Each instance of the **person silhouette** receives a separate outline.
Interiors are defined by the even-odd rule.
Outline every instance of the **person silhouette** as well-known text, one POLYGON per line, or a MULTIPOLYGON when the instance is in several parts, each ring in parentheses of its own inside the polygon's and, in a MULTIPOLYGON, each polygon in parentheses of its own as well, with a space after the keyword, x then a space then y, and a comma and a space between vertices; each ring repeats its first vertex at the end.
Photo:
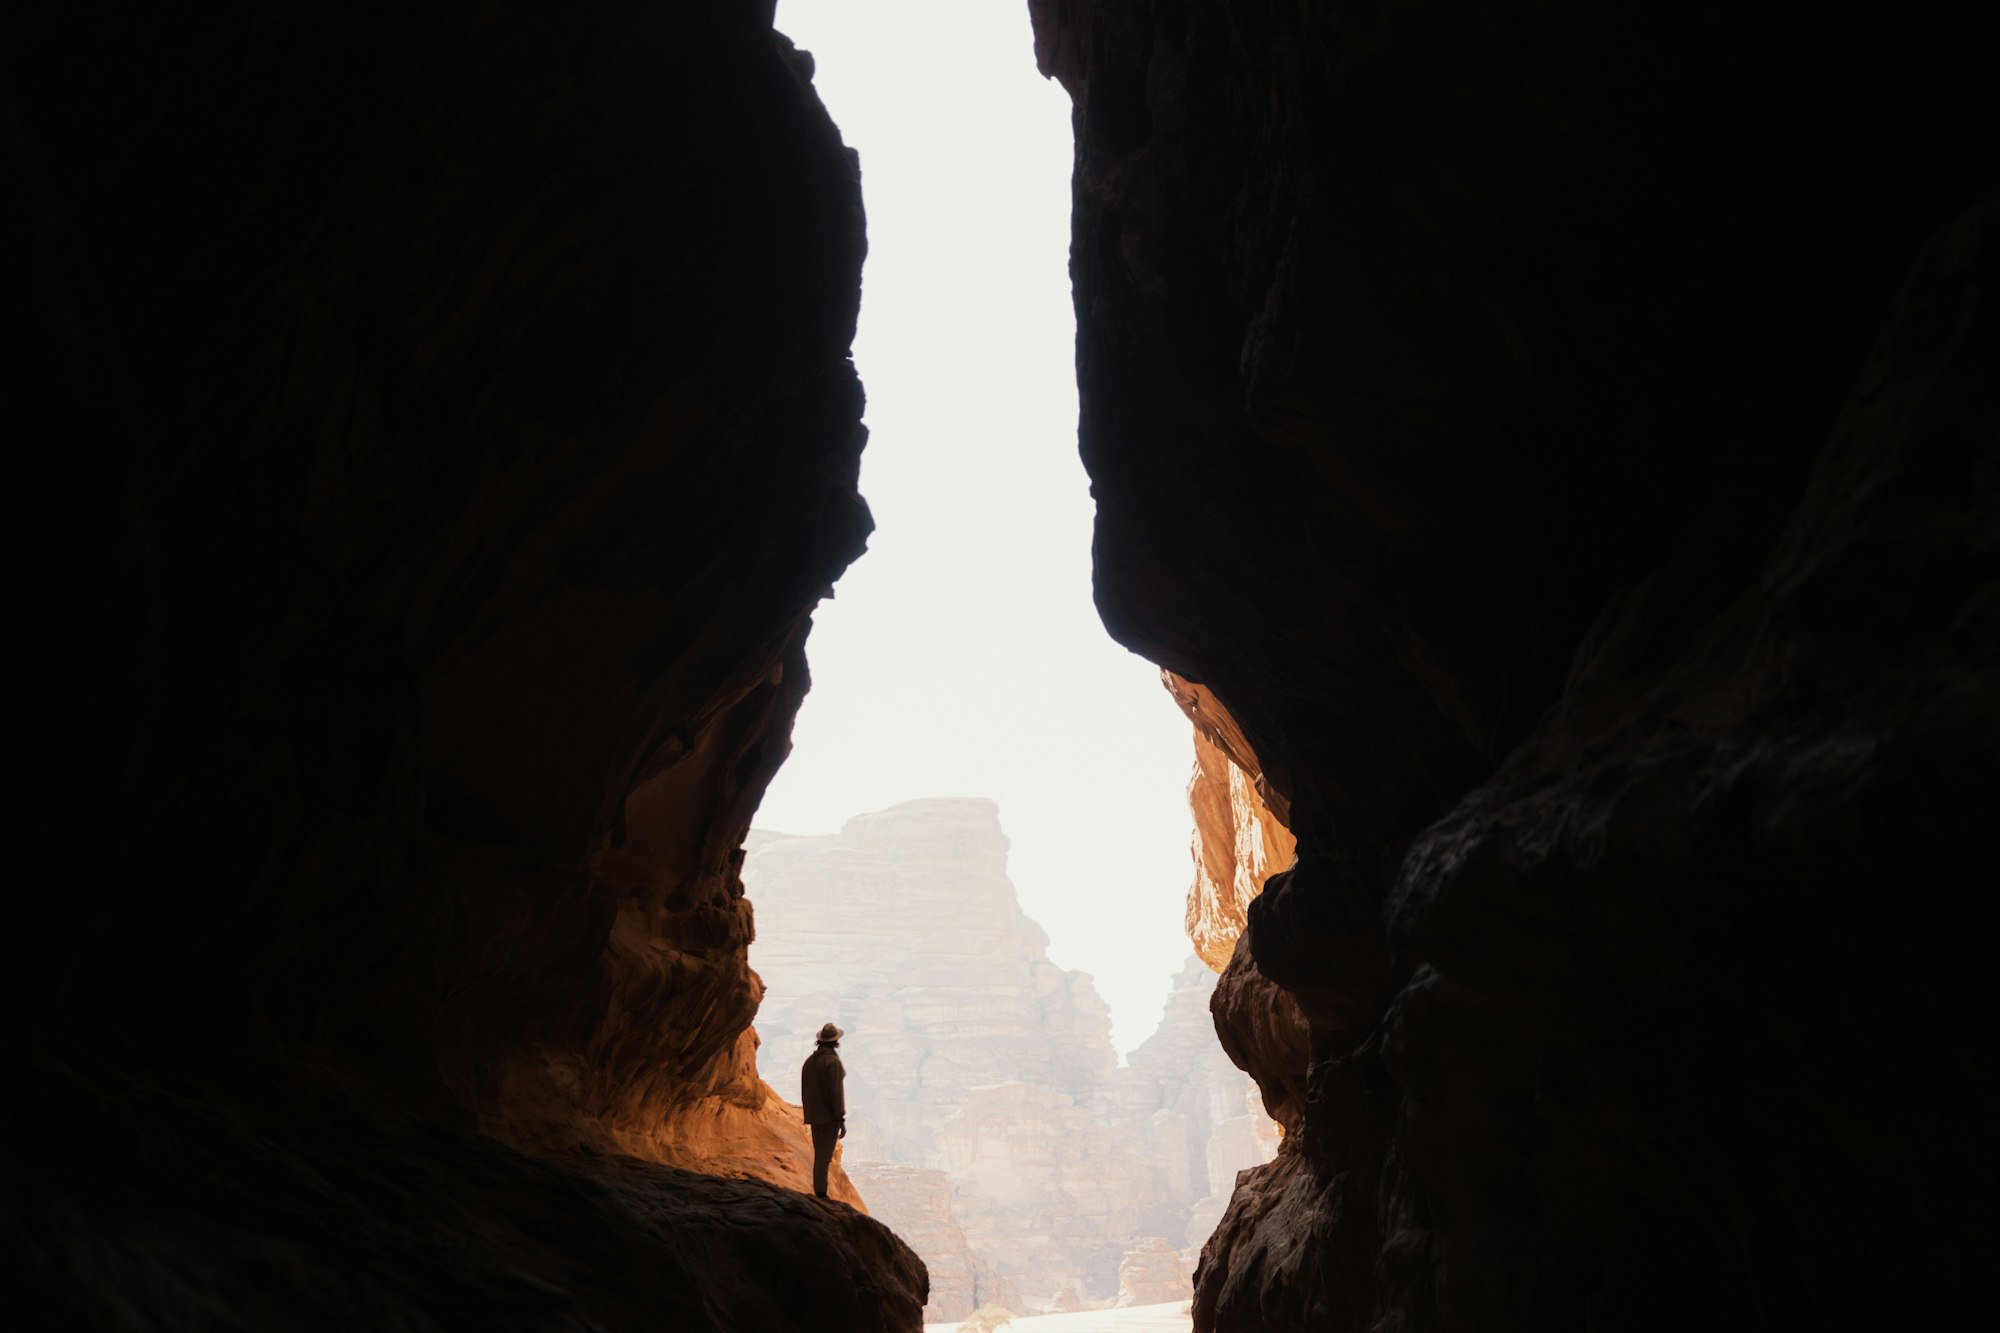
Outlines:
POLYGON ((801 1071, 801 1099, 805 1121, 811 1132, 814 1153, 813 1182, 815 1196, 828 1198, 828 1174, 837 1140, 845 1136, 844 1070, 836 1048, 844 1031, 829 1021, 819 1030, 814 1051, 805 1061, 801 1071))

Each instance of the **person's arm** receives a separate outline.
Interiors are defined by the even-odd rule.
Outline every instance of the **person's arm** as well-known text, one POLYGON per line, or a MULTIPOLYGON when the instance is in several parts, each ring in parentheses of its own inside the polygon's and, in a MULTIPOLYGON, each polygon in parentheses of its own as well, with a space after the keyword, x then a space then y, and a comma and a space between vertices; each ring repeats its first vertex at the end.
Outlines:
POLYGON ((836 1061, 828 1071, 830 1078, 830 1103, 838 1118, 838 1126, 837 1137, 844 1138, 845 1134, 844 1072, 844 1066, 836 1061))

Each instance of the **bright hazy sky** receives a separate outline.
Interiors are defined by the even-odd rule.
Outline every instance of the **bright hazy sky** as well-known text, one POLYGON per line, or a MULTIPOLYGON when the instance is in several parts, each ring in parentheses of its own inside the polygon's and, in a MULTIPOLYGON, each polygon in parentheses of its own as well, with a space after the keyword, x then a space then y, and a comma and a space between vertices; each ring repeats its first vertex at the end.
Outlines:
POLYGON ((1184 790, 1193 756, 1189 729, 1148 663, 1110 641, 1090 600, 1091 500, 1075 442, 1074 326, 1067 272, 1071 145, 1067 96, 1035 71, 1026 0, 780 0, 778 27, 817 59, 816 85, 848 144, 859 150, 870 240, 855 357, 869 396, 861 486, 878 524, 867 552, 820 607, 807 650, 815 682, 794 731, 795 749, 756 816, 757 827, 792 833, 832 833, 847 817, 919 797, 982 795, 996 800, 1011 843, 1010 872, 1026 911, 1047 930, 1055 963, 1091 973, 1113 1012, 1114 1041, 1123 1054, 1152 1032, 1174 973, 1191 951, 1182 926, 1191 826, 1184 790))

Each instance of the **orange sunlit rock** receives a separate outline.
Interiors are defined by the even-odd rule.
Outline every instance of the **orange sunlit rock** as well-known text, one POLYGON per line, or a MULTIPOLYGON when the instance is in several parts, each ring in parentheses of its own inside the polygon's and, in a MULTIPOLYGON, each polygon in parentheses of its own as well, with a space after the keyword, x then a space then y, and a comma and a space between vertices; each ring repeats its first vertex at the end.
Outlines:
POLYGON ((1267 789, 1248 741, 1222 704, 1205 688, 1163 670, 1162 681, 1194 726, 1195 766, 1187 791, 1194 822, 1194 877, 1187 894, 1186 929, 1198 955, 1215 971, 1222 972, 1244 927, 1248 904, 1262 889, 1267 876, 1290 865, 1296 845, 1281 813, 1285 808, 1283 797, 1267 789))

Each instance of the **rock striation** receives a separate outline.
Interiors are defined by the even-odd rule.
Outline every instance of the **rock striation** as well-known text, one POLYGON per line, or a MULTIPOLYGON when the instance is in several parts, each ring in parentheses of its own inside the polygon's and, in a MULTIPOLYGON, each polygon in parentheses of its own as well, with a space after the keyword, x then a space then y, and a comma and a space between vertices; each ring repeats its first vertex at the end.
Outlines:
POLYGON ((1013 1310, 1050 1309, 1065 1288, 1083 1303, 1115 1299, 1124 1255, 1145 1236, 1168 1235, 1181 1245, 1198 1211, 1216 1217, 1237 1170, 1268 1159, 1276 1140, 1247 1100, 1251 1085, 1218 1048, 1207 1015, 1214 974, 1193 958, 1176 979, 1159 1028, 1120 1068, 1110 1042, 1108 1012, 1087 977, 1048 962, 1046 936, 1022 911, 1006 870, 1006 839, 992 802, 936 798, 850 819, 839 834, 812 838, 753 831, 743 874, 760 907, 753 960, 765 984, 760 1060, 765 1076, 782 1095, 795 1095, 798 1067, 824 1021, 844 1027, 849 1104, 848 1163, 858 1181, 886 1183, 898 1202, 870 1197, 941 1276, 926 1317, 961 1318, 981 1264, 1014 1289, 1013 1310), (949 1218, 937 1209, 930 1179, 949 1183, 949 1218))
POLYGON ((51 842, 96 852, 11 924, 5 950, 38 1135, 8 1135, 9 1222, 60 1327, 537 1326, 875 1329, 916 1323, 923 1270, 875 1223, 753 1181, 801 1182, 798 1127, 756 1077, 739 844, 808 683, 803 648, 813 606, 864 545, 870 521, 856 490, 863 394, 849 358, 865 244, 857 165, 811 89, 811 60, 771 30, 772 6, 443 6, 381 25, 352 11, 222 3, 187 14, 119 3, 7 15, 8 172, 22 191, 11 324, 22 420, 50 423, 23 491, 50 498, 30 535, 48 576, 26 623, 63 669, 36 697, 73 720, 64 751, 85 767, 51 842), (798 1284, 837 1271, 874 1295, 830 1312, 798 1284), (132 1116, 145 1128, 113 1144, 82 1129, 132 1116))
MULTIPOLYGON (((1962 137, 1991 119, 1989 17, 1748 15, 1725 33, 1644 7, 1542 6, 1529 15, 1442 8, 1032 0, 1039 65, 1072 95, 1080 444, 1096 497, 1095 598, 1112 636, 1222 704, 1244 746, 1217 741, 1297 839, 1295 859, 1250 900, 1214 1006, 1220 1035, 1287 1126, 1282 1152, 1244 1176, 1203 1258, 1193 1313, 1199 1329, 1606 1330, 1937 1323, 1982 1300, 1996 1085, 1970 942, 1951 930, 1963 865, 1982 865, 2000 774, 1996 551, 1992 168, 1962 137), (1874 1051, 1893 1051, 1897 1077, 1855 1076, 1874 1051)), ((1191 922, 1229 921, 1239 897, 1213 869, 1191 922)))
POLYGON ((1220 702, 1205 688, 1163 670, 1163 683, 1194 726, 1195 763, 1188 790, 1190 810, 1194 818, 1194 876, 1187 896, 1186 927, 1197 954, 1213 971, 1223 972, 1245 927, 1249 902, 1260 893, 1269 875, 1290 865, 1297 845, 1284 821, 1285 800, 1267 786, 1245 736, 1220 702))

